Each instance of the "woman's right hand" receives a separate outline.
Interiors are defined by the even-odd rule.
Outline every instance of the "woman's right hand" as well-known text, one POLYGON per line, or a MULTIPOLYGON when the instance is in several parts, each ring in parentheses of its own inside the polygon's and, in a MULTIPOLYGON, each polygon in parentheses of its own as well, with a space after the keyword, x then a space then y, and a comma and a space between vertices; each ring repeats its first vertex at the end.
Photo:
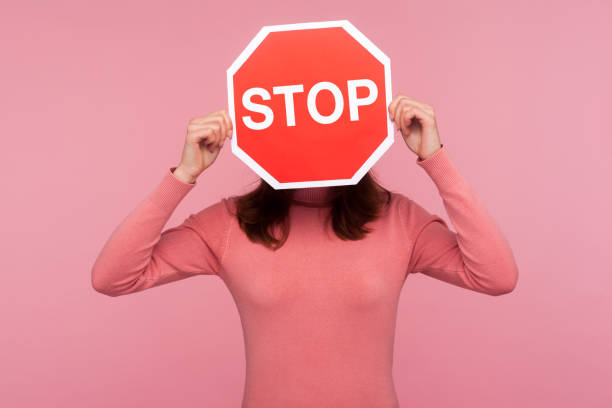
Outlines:
POLYGON ((198 176, 215 161, 226 138, 232 138, 233 125, 227 110, 223 109, 204 116, 193 118, 189 123, 186 136, 185 143, 180 163, 174 171, 173 174, 181 180, 187 183, 194 183, 198 176))

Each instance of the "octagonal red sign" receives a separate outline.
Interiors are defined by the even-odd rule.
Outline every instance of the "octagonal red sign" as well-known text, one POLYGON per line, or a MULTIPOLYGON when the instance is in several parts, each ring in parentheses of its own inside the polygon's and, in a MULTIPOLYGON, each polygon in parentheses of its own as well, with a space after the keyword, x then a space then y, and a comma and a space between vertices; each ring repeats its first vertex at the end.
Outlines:
POLYGON ((275 189, 343 185, 356 184, 392 144, 394 131, 387 110, 391 97, 390 59, 347 20, 268 26, 262 28, 227 71, 229 111, 233 123, 232 152, 275 189))

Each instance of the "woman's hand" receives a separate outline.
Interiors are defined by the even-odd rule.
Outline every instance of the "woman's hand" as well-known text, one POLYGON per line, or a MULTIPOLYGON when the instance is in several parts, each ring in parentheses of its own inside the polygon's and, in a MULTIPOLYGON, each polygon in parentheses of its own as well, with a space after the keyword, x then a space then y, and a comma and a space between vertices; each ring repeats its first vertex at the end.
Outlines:
POLYGON ((231 138, 233 130, 231 118, 226 110, 223 109, 204 116, 191 119, 188 126, 184 147, 180 163, 173 173, 181 180, 187 183, 194 183, 198 176, 215 161, 226 138, 231 138))
POLYGON ((424 160, 441 148, 441 144, 434 115, 434 107, 417 101, 409 97, 399 94, 393 99, 388 108, 391 120, 394 121, 395 129, 401 131, 403 138, 409 149, 419 156, 420 160, 424 160))

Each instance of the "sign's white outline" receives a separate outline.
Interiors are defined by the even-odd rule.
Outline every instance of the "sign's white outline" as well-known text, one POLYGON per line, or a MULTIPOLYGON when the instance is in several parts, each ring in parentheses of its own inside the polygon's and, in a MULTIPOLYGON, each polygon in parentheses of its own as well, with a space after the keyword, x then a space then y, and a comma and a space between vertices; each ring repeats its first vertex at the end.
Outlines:
POLYGON ((385 54, 352 24, 347 20, 300 23, 268 26, 263 26, 238 57, 227 70, 228 105, 230 117, 234 124, 234 131, 231 144, 232 153, 238 157, 262 178, 275 189, 335 186, 357 184, 361 178, 365 175, 394 142, 394 125, 387 113, 387 135, 385 139, 350 179, 339 179, 297 182, 281 182, 277 180, 237 145, 237 136, 233 89, 233 76, 261 43, 269 33, 274 32, 294 30, 336 27, 342 27, 377 59, 384 65, 386 106, 390 104, 392 100, 390 62, 389 57, 385 54))

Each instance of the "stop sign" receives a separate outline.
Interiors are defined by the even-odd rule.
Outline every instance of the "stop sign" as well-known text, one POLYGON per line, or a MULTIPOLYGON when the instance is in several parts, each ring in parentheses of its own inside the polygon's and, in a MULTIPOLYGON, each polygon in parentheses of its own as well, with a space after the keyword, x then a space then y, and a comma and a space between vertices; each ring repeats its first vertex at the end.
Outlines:
POLYGON ((275 189, 329 186, 356 184, 393 143, 394 128, 386 110, 392 99, 389 58, 347 20, 267 26, 261 29, 227 71, 228 99, 229 112, 233 123, 232 152, 275 189))

